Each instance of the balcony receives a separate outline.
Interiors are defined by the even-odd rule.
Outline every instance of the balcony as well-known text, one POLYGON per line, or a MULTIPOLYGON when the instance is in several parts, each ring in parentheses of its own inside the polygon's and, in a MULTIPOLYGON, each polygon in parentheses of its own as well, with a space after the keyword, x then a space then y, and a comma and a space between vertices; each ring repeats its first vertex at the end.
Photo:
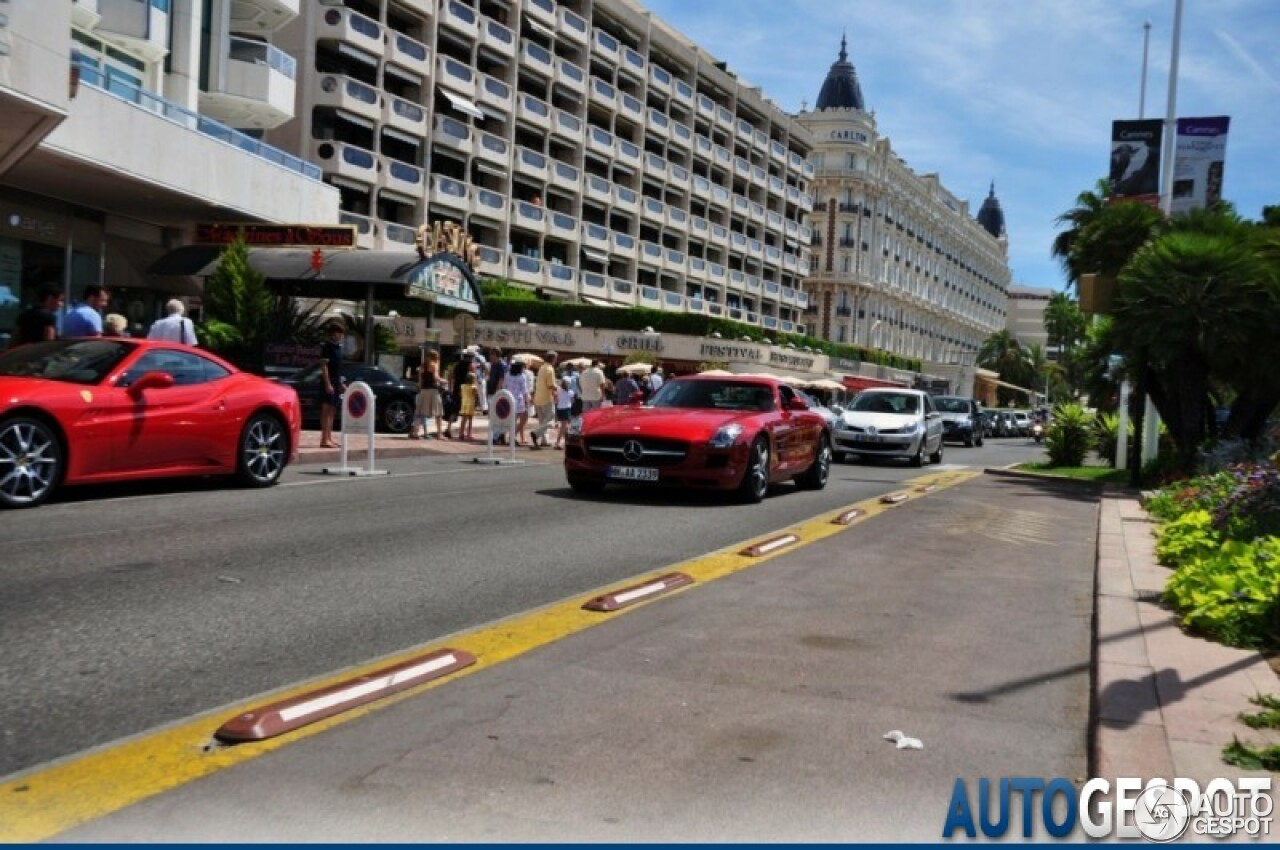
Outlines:
POLYGON ((547 158, 544 154, 516 145, 515 172, 526 176, 544 184, 550 177, 550 171, 547 158))
POLYGON ((770 193, 781 199, 785 198, 786 188, 786 183, 780 177, 770 176, 768 179, 768 188, 770 193))
POLYGON ((753 130, 752 143, 753 148, 763 153, 767 153, 769 144, 769 137, 767 132, 757 128, 753 130))
POLYGON ((381 176, 380 185, 385 189, 394 192, 412 200, 415 205, 419 203, 424 195, 424 173, 422 169, 414 165, 387 157, 383 159, 387 167, 381 176))
POLYGON ((701 283, 705 283, 708 272, 708 263, 704 258, 698 257, 690 257, 688 263, 688 275, 701 283))
POLYGON ((735 117, 731 109, 725 106, 717 105, 716 112, 716 124, 727 133, 732 134, 734 130, 735 117))
POLYGON ((690 174, 688 170, 682 166, 670 163, 668 181, 669 185, 682 190, 687 190, 690 179, 690 174))
POLYGON ((631 306, 636 305, 636 295, 635 291, 637 287, 629 281, 615 278, 611 280, 611 292, 609 297, 613 302, 631 306))
POLYGON ((751 203, 745 196, 734 194, 731 197, 731 206, 732 212, 745 218, 749 216, 751 203))
POLYGON ((618 139, 616 143, 616 158, 623 163, 639 169, 641 161, 641 151, 638 146, 624 139, 618 139))
POLYGON ((729 286, 733 289, 746 292, 747 275, 744 272, 737 270, 731 270, 729 273, 729 286))
POLYGON ((590 126, 588 134, 586 148, 588 152, 592 152, 597 154, 607 161, 614 159, 615 149, 613 136, 607 131, 595 126, 590 126))
POLYGON ((780 265, 783 259, 782 252, 777 248, 770 246, 765 246, 765 262, 771 265, 780 265))
POLYGON ((710 237, 710 223, 704 218, 696 216, 692 216, 690 220, 690 233, 696 237, 704 240, 710 237))
POLYGON ((766 209, 763 205, 756 202, 752 202, 750 208, 749 219, 758 224, 764 224, 766 217, 766 209))
POLYGON ((514 201, 511 206, 513 212, 512 225, 543 234, 546 230, 546 211, 543 207, 521 201, 514 201))
POLYGON ((672 312, 689 312, 689 307, 685 297, 675 292, 663 291, 661 309, 672 312))
POLYGON ((752 165, 750 178, 753 185, 763 189, 767 187, 768 173, 764 168, 752 165))
POLYGON ((640 196, 636 191, 624 186, 616 185, 613 188, 613 204, 615 208, 629 212, 638 212, 640 205, 640 196))
POLYGON ((693 103, 694 95, 694 88, 688 83, 679 79, 674 79, 672 96, 675 101, 680 103, 686 107, 690 107, 693 103))
POLYGON ((469 42, 473 42, 478 37, 480 32, 478 15, 475 10, 455 0, 448 0, 442 4, 440 16, 440 23, 452 32, 462 36, 469 42))
POLYGON ((718 145, 713 145, 713 153, 714 157, 713 161, 727 170, 731 170, 733 157, 730 151, 725 147, 718 145))
POLYGON ((543 262, 539 259, 522 255, 513 255, 509 265, 511 279, 537 287, 541 287, 544 283, 543 262))
POLYGON ((485 276, 500 277, 506 274, 508 266, 506 252, 500 250, 487 245, 478 245, 479 258, 476 268, 477 272, 485 276))
POLYGON ((612 233, 613 244, 612 251, 634 260, 636 259, 636 238, 629 233, 619 233, 614 229, 612 233))
POLYGON ((613 200, 612 185, 607 179, 594 175, 586 175, 584 186, 584 194, 587 199, 594 200, 607 205, 613 200))
POLYGON ((669 138, 670 132, 670 118, 655 108, 649 108, 647 116, 646 129, 646 134, 653 137, 665 139, 669 138))
POLYGON ((656 63, 650 63, 649 76, 649 86, 651 90, 666 95, 671 94, 672 76, 670 72, 656 63))
POLYGON ((580 170, 566 162, 552 160, 552 178, 554 186, 558 189, 576 195, 582 191, 580 170))
POLYGON ((402 33, 389 30, 387 34, 388 44, 387 61, 411 72, 425 77, 431 72, 431 54, 429 48, 424 44, 402 33))
POLYGON ((598 56, 611 65, 617 65, 620 60, 620 50, 621 46, 617 39, 600 28, 593 28, 591 43, 591 51, 593 56, 598 56))
POLYGON ((469 155, 473 149, 473 133, 469 126, 451 117, 443 115, 435 115, 432 136, 432 144, 438 146, 469 155))
POLYGON ((590 38, 590 26, 586 20, 569 9, 562 8, 558 12, 559 26, 556 31, 559 35, 579 46, 585 47, 588 43, 590 38))
POLYGON ((554 33, 558 24, 557 11, 557 5, 554 0, 523 0, 522 7, 524 17, 538 24, 554 33))
POLYGON ((709 138, 695 133, 693 149, 696 157, 709 163, 713 158, 713 154, 715 146, 709 138))
POLYGON ((630 47, 622 47, 623 60, 619 65, 619 71, 627 75, 636 81, 641 83, 645 80, 647 63, 643 55, 630 47))
POLYGON ((354 226, 356 230, 356 247, 360 249, 373 250, 377 248, 376 228, 372 218, 344 211, 339 211, 339 220, 341 224, 354 226))
POLYGON ((637 98, 625 93, 620 93, 619 100, 619 116, 635 121, 638 125, 644 123, 644 113, 645 109, 643 105, 637 98))
POLYGON ((687 230, 690 217, 688 212, 668 204, 667 209, 666 222, 670 227, 674 228, 682 234, 687 230))
POLYGON ((694 134, 691 128, 681 123, 673 121, 671 127, 671 133, 670 138, 673 145, 687 151, 692 147, 694 134))
POLYGON ((533 127, 546 131, 551 130, 551 109, 547 103, 523 92, 518 98, 516 112, 517 119, 533 127))
POLYGON ((548 234, 568 241, 575 241, 580 228, 577 220, 570 215, 550 210, 548 218, 548 234))
POLYGON ((443 206, 458 212, 468 212, 471 208, 467 184, 441 175, 432 175, 431 180, 431 194, 430 199, 433 206, 443 206))
POLYGON ((724 209, 728 208, 730 201, 730 194, 728 190, 716 184, 712 184, 710 201, 711 205, 724 209))
POLYGON ((752 140, 754 129, 753 125, 748 121, 744 119, 737 119, 736 125, 736 130, 737 138, 747 142, 752 140))
POLYGON ((786 159, 787 150, 784 144, 775 140, 770 142, 769 152, 770 158, 780 164, 786 164, 786 159))
POLYGON ((703 94, 698 94, 696 104, 696 111, 699 116, 713 122, 716 116, 716 105, 714 101, 710 96, 703 94))
POLYGON ((707 178, 695 175, 692 179, 692 194, 696 197, 709 201, 711 197, 712 185, 707 178))
POLYGON ((662 268, 663 247, 655 243, 641 240, 639 244, 639 251, 638 262, 642 265, 655 270, 662 268))
POLYGON ((263 42, 232 36, 229 40, 228 52, 218 83, 211 82, 208 90, 200 93, 199 103, 201 112, 230 125, 247 128, 272 129, 294 118, 296 87, 296 61, 274 46, 263 42))
POLYGON ((522 39, 520 43, 520 54, 521 70, 540 74, 547 79, 551 79, 554 74, 553 54, 544 47, 526 39, 522 39))
POLYGON ((476 187, 472 193, 470 208, 472 215, 489 218, 498 221, 503 221, 506 204, 504 196, 494 191, 476 187))
POLYGON ((584 294, 599 298, 606 298, 609 290, 607 280, 603 275, 592 272, 581 272, 580 277, 581 289, 584 294))
POLYGON ((484 17, 481 29, 481 45, 502 57, 509 59, 514 59, 516 51, 516 41, 514 32, 497 21, 490 18, 484 17))
POLYGON ((581 230, 582 245, 599 251, 607 255, 611 248, 610 235, 610 230, 600 225, 592 223, 583 223, 581 230))
POLYGON ((593 105, 601 106, 610 112, 617 112, 617 94, 613 86, 598 77, 590 77, 589 102, 593 105))
POLYGON ((658 310, 662 308, 662 291, 655 287, 647 286, 639 286, 636 302, 637 306, 658 310))
POLYGON ((657 225, 662 225, 665 221, 665 206, 662 202, 652 198, 644 198, 641 207, 641 214, 642 218, 657 225))
MULTIPOLYGON (((72 13, 72 23, 79 28, 86 30, 92 30, 97 27, 101 20, 101 15, 99 9, 99 0, 73 0, 71 9, 72 13)), ((299 0, 294 0, 293 15, 297 14, 296 4, 299 0)))
POLYGON ((793 288, 783 286, 781 296, 782 303, 791 306, 796 306, 796 292, 793 288))
POLYGON ((573 268, 553 260, 544 265, 545 277, 545 286, 549 288, 565 294, 575 294, 577 290, 577 273, 573 268))
POLYGON ((500 166, 504 171, 509 165, 509 147, 506 140, 489 133, 477 131, 478 144, 473 147, 476 156, 494 165, 500 166))
POLYGON ((656 154, 650 152, 645 154, 645 176, 656 178, 665 182, 668 175, 668 164, 666 160, 656 154))
POLYGON ((565 89, 580 96, 584 95, 586 91, 586 75, 583 69, 566 59, 559 59, 556 65, 554 81, 565 89))
POLYGON ((778 232, 782 232, 784 228, 784 219, 779 213, 769 210, 766 214, 766 225, 768 229, 778 232))
POLYGON ((439 56, 437 62, 437 80, 446 87, 469 100, 475 97, 476 89, 476 79, 475 72, 464 64, 448 56, 439 56))
POLYGON ((318 164, 326 174, 338 176, 373 187, 377 182, 377 161, 373 152, 347 143, 325 140, 313 140, 311 144, 312 152, 311 160, 318 164))
POLYGON ((333 74, 320 75, 315 96, 315 105, 338 108, 373 121, 382 119, 383 106, 377 89, 351 77, 333 74))
POLYGON ((685 269, 686 259, 686 255, 682 252, 675 249, 668 248, 664 250, 663 263, 663 267, 668 270, 683 273, 685 269))
POLYGON ((556 110, 552 130, 553 135, 570 140, 580 145, 585 135, 582 120, 562 110, 556 110))
POLYGON ((427 133, 427 115, 425 110, 417 104, 392 95, 386 95, 383 110, 382 120, 385 125, 411 135, 418 139, 425 141, 427 133))
POLYGON ((321 15, 316 34, 319 39, 343 42, 368 55, 374 63, 385 55, 385 45, 381 26, 374 20, 346 7, 327 7, 321 15))
POLYGON ((415 228, 393 222, 382 222, 384 248, 392 250, 405 250, 415 245, 417 232, 415 228))
POLYGON ((715 283, 724 284, 727 278, 727 271, 726 267, 718 263, 709 263, 708 270, 708 275, 710 280, 715 283))

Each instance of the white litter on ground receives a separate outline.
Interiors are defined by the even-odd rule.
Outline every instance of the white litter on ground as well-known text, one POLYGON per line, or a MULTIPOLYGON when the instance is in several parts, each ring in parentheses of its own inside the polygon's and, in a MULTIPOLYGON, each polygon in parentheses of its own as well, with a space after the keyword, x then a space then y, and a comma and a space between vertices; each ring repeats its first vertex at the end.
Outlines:
POLYGON ((919 739, 906 736, 901 730, 893 730, 881 736, 883 739, 895 742, 898 749, 923 749, 923 742, 919 739))

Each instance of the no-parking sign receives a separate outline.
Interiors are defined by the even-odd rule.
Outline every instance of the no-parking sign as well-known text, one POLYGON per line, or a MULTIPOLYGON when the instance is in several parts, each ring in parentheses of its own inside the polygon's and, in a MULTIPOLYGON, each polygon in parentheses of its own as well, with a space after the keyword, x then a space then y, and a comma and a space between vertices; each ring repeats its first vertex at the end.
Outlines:
POLYGON ((355 382, 348 385, 344 396, 343 425, 343 431, 363 429, 369 425, 373 418, 376 405, 371 388, 365 382, 355 382))

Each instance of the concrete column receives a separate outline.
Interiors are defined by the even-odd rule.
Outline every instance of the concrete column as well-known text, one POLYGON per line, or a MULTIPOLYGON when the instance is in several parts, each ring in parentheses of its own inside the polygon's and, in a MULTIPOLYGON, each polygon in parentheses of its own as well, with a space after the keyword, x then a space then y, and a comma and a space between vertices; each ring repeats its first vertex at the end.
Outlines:
MULTIPOLYGON (((170 70, 164 81, 164 96, 193 111, 198 111, 202 52, 201 33, 203 18, 203 0, 173 0, 170 13, 170 21, 172 49, 169 60, 170 70)), ((225 7, 216 1, 213 6, 215 11, 225 7)), ((220 67, 220 62, 215 62, 214 67, 220 67)))

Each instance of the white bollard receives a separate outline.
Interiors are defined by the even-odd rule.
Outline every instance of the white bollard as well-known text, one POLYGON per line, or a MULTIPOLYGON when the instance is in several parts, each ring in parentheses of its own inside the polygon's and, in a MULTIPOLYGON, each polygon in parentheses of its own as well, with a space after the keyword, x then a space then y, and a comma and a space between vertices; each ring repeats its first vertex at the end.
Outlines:
POLYGON ((376 396, 366 382, 355 382, 347 386, 342 398, 342 423, 339 466, 335 468, 324 467, 323 473, 356 476, 388 475, 388 470, 378 470, 375 465, 376 396), (367 443, 367 462, 364 468, 348 466, 348 437, 361 429, 365 432, 367 443))
POLYGON ((489 425, 487 443, 487 452, 485 456, 473 458, 474 463, 495 464, 519 464, 525 461, 515 458, 515 441, 516 405, 514 395, 504 388, 489 399, 489 425), (507 458, 499 457, 494 448, 494 434, 500 428, 507 438, 507 458))

